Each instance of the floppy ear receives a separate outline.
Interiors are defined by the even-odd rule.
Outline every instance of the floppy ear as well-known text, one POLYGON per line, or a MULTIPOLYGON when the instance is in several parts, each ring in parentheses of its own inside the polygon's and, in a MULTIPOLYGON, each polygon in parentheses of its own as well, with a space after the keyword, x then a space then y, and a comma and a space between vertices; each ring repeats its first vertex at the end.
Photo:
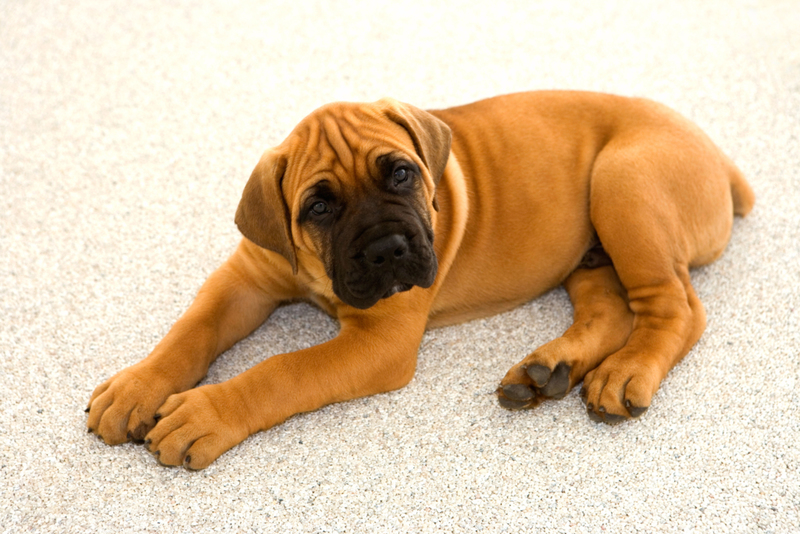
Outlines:
POLYGON ((242 234, 248 239, 261 247, 279 253, 291 263, 293 273, 297 274, 297 260, 291 233, 291 215, 283 195, 281 186, 286 166, 286 158, 269 151, 263 155, 245 186, 234 220, 242 234))
POLYGON ((437 185, 442 176, 449 157, 452 137, 450 127, 445 123, 431 114, 416 107, 388 98, 382 100, 386 116, 406 129, 411 137, 418 155, 429 169, 435 185, 437 185))

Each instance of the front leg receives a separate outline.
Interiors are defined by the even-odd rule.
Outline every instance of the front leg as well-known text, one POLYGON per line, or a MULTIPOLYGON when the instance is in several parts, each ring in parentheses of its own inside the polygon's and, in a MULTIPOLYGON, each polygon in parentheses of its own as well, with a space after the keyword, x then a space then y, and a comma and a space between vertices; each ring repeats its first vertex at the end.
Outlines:
POLYGON ((192 388, 205 376, 210 365, 216 357, 262 324, 281 301, 295 296, 290 269, 277 262, 263 267, 266 254, 244 239, 232 257, 208 278, 200 290, 194 302, 147 358, 121 371, 96 388, 89 401, 87 427, 109 444, 118 444, 130 440, 141 441, 156 423, 154 413, 171 394, 192 388))
POLYGON ((299 351, 274 356, 232 379, 219 384, 209 385, 171 396, 159 410, 159 422, 146 438, 147 447, 164 465, 182 465, 191 469, 203 469, 220 455, 255 432, 267 429, 295 414, 314 410, 328 404, 401 388, 411 380, 415 369, 418 348, 424 332, 427 316, 416 307, 397 306, 402 302, 415 300, 405 294, 398 294, 365 312, 349 308, 340 316, 341 330, 337 337, 323 344, 299 351))

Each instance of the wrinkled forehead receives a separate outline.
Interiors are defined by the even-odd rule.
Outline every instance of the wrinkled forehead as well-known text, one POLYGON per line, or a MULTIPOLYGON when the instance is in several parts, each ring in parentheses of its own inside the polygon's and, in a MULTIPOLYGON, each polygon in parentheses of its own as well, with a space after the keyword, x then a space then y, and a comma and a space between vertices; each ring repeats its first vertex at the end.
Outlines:
POLYGON ((409 134, 403 127, 387 118, 381 107, 375 104, 333 103, 316 110, 300 122, 280 147, 287 150, 288 161, 283 185, 285 193, 296 193, 322 178, 336 182, 348 177, 356 176, 361 177, 377 176, 376 160, 382 155, 394 152, 404 153, 416 160, 413 142, 409 134))

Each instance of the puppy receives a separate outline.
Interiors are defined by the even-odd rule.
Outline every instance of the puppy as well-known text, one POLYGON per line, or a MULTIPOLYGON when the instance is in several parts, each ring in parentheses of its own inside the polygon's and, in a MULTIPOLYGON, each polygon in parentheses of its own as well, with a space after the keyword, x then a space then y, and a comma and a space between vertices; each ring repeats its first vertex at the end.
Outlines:
POLYGON ((594 93, 548 91, 507 95, 448 109, 427 112, 387 98, 371 104, 335 103, 320 108, 301 121, 284 142, 264 153, 245 187, 235 220, 244 237, 237 250, 205 283, 191 306, 148 357, 97 386, 89 402, 88 428, 110 444, 142 439, 162 464, 201 469, 249 435, 326 404, 401 388, 413 377, 419 345, 426 328, 447 325, 508 310, 563 282, 574 307, 574 323, 561 337, 531 352, 507 372, 498 389, 499 404, 510 409, 530 408, 547 398, 561 398, 580 381, 589 418, 612 424, 642 415, 668 371, 690 350, 705 328, 705 312, 690 282, 689 269, 719 258, 730 238, 734 214, 746 215, 754 204, 754 194, 736 166, 691 122, 656 102, 594 93), (273 356, 229 381, 195 388, 216 357, 262 324, 279 304, 298 299, 311 301, 339 320, 342 330, 333 340, 301 351, 273 356))

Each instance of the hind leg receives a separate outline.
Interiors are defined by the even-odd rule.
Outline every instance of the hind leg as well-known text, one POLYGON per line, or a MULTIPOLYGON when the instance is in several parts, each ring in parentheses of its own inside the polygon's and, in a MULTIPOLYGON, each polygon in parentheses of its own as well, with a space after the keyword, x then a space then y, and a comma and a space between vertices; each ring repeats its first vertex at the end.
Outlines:
POLYGON ((627 303, 626 293, 617 276, 613 266, 609 265, 597 268, 579 268, 570 275, 564 283, 574 307, 573 325, 560 337, 540 347, 510 369, 502 381, 497 393, 501 405, 510 409, 533 408, 544 398, 563 398, 573 386, 581 381, 586 373, 597 366, 603 359, 623 346, 631 330, 633 317, 627 303))
POLYGON ((727 242, 732 222, 730 194, 719 171, 698 158, 697 169, 689 167, 681 169, 670 167, 670 160, 646 152, 637 158, 622 158, 618 153, 596 165, 590 201, 592 222, 605 249, 611 258, 621 282, 626 289, 630 308, 634 314, 633 329, 625 345, 585 376, 583 389, 588 413, 592 419, 613 423, 641 415, 649 406, 652 397, 671 368, 686 355, 702 334, 706 323, 705 312, 690 282, 689 266, 717 258, 727 242))
POLYGON ((638 417, 649 407, 652 397, 671 368, 686 355, 699 338, 705 327, 705 312, 689 281, 688 266, 676 266, 676 272, 673 277, 647 279, 643 277, 626 277, 630 306, 635 315, 633 330, 625 346, 607 358, 595 369, 586 374, 582 391, 589 417, 594 420, 614 424, 631 417, 638 417))

